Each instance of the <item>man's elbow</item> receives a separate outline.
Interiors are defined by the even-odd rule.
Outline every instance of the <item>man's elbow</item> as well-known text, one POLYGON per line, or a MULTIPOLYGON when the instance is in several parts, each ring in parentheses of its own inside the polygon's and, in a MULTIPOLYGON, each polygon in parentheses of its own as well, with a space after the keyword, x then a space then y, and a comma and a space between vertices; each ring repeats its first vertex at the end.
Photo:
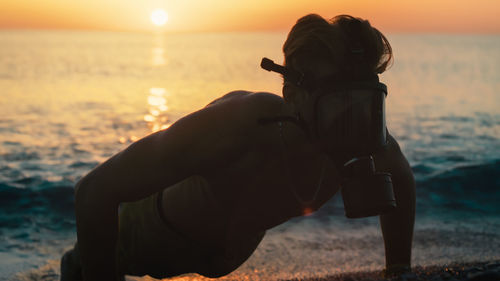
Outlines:
POLYGON ((95 182, 92 178, 92 174, 88 174, 77 182, 74 193, 75 207, 76 216, 82 215, 82 211, 86 210, 90 205, 88 204, 96 205, 103 198, 98 193, 99 189, 95 182))
POLYGON ((91 172, 76 183, 74 192, 75 210, 77 218, 84 213, 91 213, 97 210, 100 210, 104 208, 117 208, 120 202, 118 197, 113 192, 106 183, 101 181, 96 175, 91 172))
POLYGON ((84 180, 84 178, 82 178, 75 184, 74 191, 74 195, 75 201, 76 203, 76 198, 78 197, 79 193, 80 190, 84 180))
POLYGON ((75 213, 77 220, 82 214, 82 210, 84 210, 89 187, 89 181, 87 177, 87 176, 79 180, 76 184, 74 190, 75 213))

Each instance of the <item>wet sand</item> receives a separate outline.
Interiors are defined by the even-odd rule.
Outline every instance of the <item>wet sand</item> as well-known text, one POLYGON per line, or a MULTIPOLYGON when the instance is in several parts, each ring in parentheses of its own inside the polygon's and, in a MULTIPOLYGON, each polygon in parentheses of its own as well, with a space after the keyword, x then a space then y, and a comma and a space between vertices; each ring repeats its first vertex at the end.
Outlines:
MULTIPOLYGON (((434 266, 418 266, 413 268, 413 272, 404 274, 398 277, 388 278, 384 278, 380 276, 380 271, 339 273, 335 275, 323 276, 299 279, 284 279, 266 278, 265 274, 257 279, 247 279, 245 280, 268 281, 365 281, 380 281, 384 280, 395 281, 500 281, 500 260, 486 262, 456 263, 434 266)), ((24 274, 15 276, 12 280, 21 281, 37 281, 41 280, 48 281, 55 281, 59 280, 58 261, 52 261, 51 263, 36 270, 33 270, 24 274)), ((202 280, 219 280, 204 278, 198 275, 189 275, 191 276, 177 277, 169 279, 163 279, 164 281, 173 280, 193 281, 202 280)), ((141 278, 133 277, 127 277, 127 280, 138 280, 145 281, 158 280, 147 276, 141 278)), ((222 280, 228 280, 223 277, 222 280)))
POLYGON ((386 278, 381 277, 379 272, 363 272, 345 273, 324 277, 300 279, 294 279, 282 280, 285 281, 376 281, 380 280, 409 281, 491 281, 500 281, 500 260, 495 261, 470 263, 458 263, 438 266, 418 267, 413 268, 413 272, 404 274, 398 277, 386 278))

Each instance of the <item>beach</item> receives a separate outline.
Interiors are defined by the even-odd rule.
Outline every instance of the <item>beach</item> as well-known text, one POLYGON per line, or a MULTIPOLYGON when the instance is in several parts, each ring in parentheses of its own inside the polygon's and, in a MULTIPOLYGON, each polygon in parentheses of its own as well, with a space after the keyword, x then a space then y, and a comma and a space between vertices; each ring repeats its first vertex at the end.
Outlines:
MULTIPOLYGON (((412 273, 403 274, 397 277, 389 278, 381 277, 379 272, 370 272, 348 273, 335 276, 330 276, 322 278, 316 278, 304 279, 301 281, 332 281, 383 280, 405 280, 424 281, 431 280, 435 281, 446 280, 468 280, 473 281, 500 280, 500 263, 496 260, 495 262, 483 263, 454 264, 438 266, 418 267, 414 268, 412 273)), ((287 280, 290 281, 298 281, 297 279, 295 280, 287 280)))
MULTIPOLYGON (((0 35, 0 159, 0 280, 59 280, 59 257, 77 241, 74 211, 74 184, 96 166, 142 137, 168 127, 181 117, 204 106, 217 97, 237 89, 281 94, 282 79, 259 68, 261 57, 268 57, 278 62, 282 61, 281 46, 286 36, 286 32, 258 32, 171 34, 82 31, 21 31, 1 30, 0 35)), ((498 272, 500 241, 500 118, 500 38, 491 35, 429 34, 387 34, 396 55, 394 65, 380 78, 389 88, 386 106, 388 130, 398 141, 414 172, 417 185, 417 208, 412 261, 416 276, 407 276, 406 280, 485 280, 498 272)), ((378 218, 345 219, 342 200, 337 194, 313 215, 293 219, 270 230, 254 254, 239 269, 219 280, 373 280, 384 267, 384 250, 378 218)), ((193 274, 172 278, 168 280, 212 280, 193 274)), ((126 277, 130 280, 149 280, 148 278, 126 277)))
MULTIPOLYGON (((461 263, 448 264, 439 266, 414 267, 411 272, 389 277, 382 276, 380 271, 344 273, 333 275, 304 278, 284 279, 278 281, 382 281, 384 280, 405 281, 493 281, 500 280, 500 261, 493 261, 491 262, 461 263)), ((12 280, 26 281, 31 280, 60 280, 57 271, 50 269, 47 265, 44 269, 31 272, 23 276, 16 277, 12 280)), ((195 276, 188 277, 174 278, 177 280, 202 280, 195 276)), ((146 281, 155 279, 145 277, 140 279, 132 278, 127 278, 127 280, 141 280, 146 281)), ((255 279, 246 279, 250 281, 255 279)), ((259 279, 263 281, 268 279, 259 279)), ((173 280, 171 279, 163 279, 166 280, 173 280)))

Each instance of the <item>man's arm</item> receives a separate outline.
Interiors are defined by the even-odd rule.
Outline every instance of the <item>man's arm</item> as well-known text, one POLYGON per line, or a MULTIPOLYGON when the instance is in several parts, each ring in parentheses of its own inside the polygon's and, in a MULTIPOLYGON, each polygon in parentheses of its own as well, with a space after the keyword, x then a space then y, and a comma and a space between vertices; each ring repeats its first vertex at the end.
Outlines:
POLYGON ((93 170, 78 183, 75 192, 75 204, 78 244, 81 256, 84 280, 116 280, 116 244, 118 233, 118 205, 122 202, 136 201, 155 193, 191 175, 203 173, 229 163, 241 153, 241 149, 247 146, 245 134, 238 132, 249 128, 242 122, 238 122, 241 118, 241 107, 229 104, 223 108, 213 106, 191 114, 178 121, 167 130, 155 133, 134 143, 93 170))
POLYGON ((389 146, 382 157, 375 156, 377 170, 390 172, 392 176, 393 185, 397 206, 396 210, 392 213, 380 216, 380 221, 385 245, 386 267, 388 271, 394 270, 396 271, 400 268, 411 266, 411 258, 413 234, 415 215, 415 182, 414 177, 408 162, 402 153, 399 146, 392 136, 389 136, 389 146))

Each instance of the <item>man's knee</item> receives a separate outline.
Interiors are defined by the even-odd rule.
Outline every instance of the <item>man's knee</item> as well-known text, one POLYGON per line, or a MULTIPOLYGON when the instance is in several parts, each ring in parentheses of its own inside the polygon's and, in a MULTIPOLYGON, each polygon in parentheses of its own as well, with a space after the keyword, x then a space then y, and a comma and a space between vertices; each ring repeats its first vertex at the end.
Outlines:
POLYGON ((82 270, 80 257, 78 247, 76 244, 75 247, 65 253, 61 259, 61 281, 78 281, 83 280, 82 275, 82 270))

